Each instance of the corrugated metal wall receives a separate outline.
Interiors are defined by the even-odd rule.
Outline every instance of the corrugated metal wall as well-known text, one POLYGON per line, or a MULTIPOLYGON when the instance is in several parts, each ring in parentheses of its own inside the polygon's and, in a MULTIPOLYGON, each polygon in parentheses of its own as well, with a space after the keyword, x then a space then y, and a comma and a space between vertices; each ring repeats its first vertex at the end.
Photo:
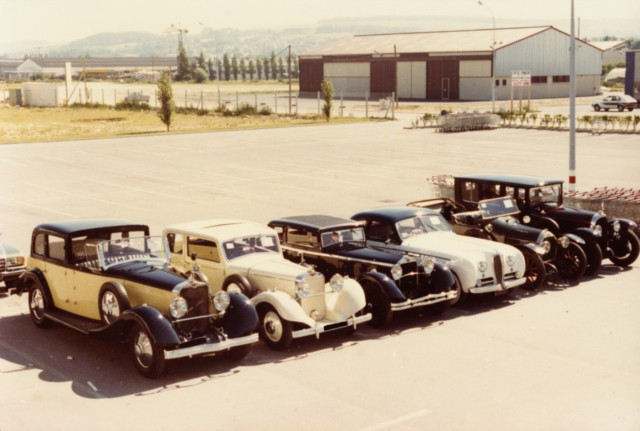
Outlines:
POLYGON ((395 91, 396 72, 395 61, 391 60, 383 60, 381 61, 372 61, 370 65, 370 90, 372 95, 379 95, 385 97, 395 91))
POLYGON ((324 75, 330 78, 333 84, 335 97, 356 97, 363 98, 370 92, 370 64, 367 62, 346 62, 342 63, 324 63, 324 75))
POLYGON ((320 85, 323 79, 323 64, 322 60, 310 60, 301 58, 299 61, 299 65, 300 75, 299 80, 300 92, 315 92, 320 91, 320 85))
POLYGON ((398 64, 397 79, 398 97, 401 99, 426 99, 426 86, 427 80, 426 61, 400 61, 398 64))
POLYGON ((459 87, 459 60, 439 60, 427 61, 427 100, 457 100, 460 98, 459 87))
POLYGON ((460 60, 460 77, 491 77, 491 60, 460 60))

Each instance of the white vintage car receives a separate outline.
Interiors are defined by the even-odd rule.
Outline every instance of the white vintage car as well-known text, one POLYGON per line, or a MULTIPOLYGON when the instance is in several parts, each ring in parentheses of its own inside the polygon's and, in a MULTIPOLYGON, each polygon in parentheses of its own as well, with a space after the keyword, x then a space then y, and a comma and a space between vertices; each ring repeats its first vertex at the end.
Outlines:
POLYGON ((311 268, 288 261, 283 257, 276 232, 267 226, 251 222, 231 219, 214 219, 173 225, 164 229, 164 235, 168 241, 171 254, 170 264, 178 273, 187 274, 195 261, 209 280, 211 288, 239 292, 248 296, 256 307, 260 320, 259 328, 261 336, 270 347, 280 350, 287 349, 293 338, 315 335, 332 330, 349 327, 355 328, 360 324, 371 320, 371 314, 360 313, 366 304, 363 289, 356 280, 335 274, 327 284, 323 275, 311 268))
POLYGON ((525 261, 521 252, 515 247, 482 239, 463 236, 455 234, 450 226, 440 213, 432 210, 413 207, 391 207, 376 209, 356 214, 351 219, 367 222, 365 226, 368 246, 381 249, 422 254, 434 257, 441 263, 446 263, 456 276, 460 298, 469 293, 477 294, 494 292, 498 293, 507 291, 526 282, 525 273, 525 261))

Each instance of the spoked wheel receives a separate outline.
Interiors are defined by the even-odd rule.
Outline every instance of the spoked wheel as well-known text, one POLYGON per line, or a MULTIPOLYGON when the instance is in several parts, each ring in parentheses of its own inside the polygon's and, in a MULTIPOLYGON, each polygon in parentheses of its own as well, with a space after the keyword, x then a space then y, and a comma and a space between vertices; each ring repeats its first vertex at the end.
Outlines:
POLYGON ((389 299, 381 292, 379 287, 370 283, 364 283, 365 290, 366 304, 363 310, 365 314, 370 313, 372 314, 372 318, 366 323, 375 328, 380 328, 389 324, 392 317, 391 305, 389 299))
POLYGON ((29 291, 29 310, 32 321, 38 328, 46 328, 51 326, 52 322, 45 317, 45 312, 49 307, 44 291, 40 283, 36 282, 29 291))
POLYGON ((276 350, 285 350, 289 348, 292 340, 292 326, 291 322, 283 318, 271 307, 260 311, 260 335, 268 346, 276 350))
POLYGON ((116 321, 120 317, 121 313, 130 307, 129 300, 124 291, 122 291, 116 286, 109 284, 105 284, 101 289, 99 297, 99 312, 101 320, 105 325, 109 325, 116 321))
POLYGON ((570 243, 563 256, 558 262, 558 271, 560 275, 570 282, 574 282, 580 279, 584 275, 587 265, 587 258, 585 253, 580 246, 574 243, 570 243))
POLYGON ((602 251, 599 245, 594 241, 588 241, 583 250, 587 257, 587 267, 585 271, 585 275, 592 275, 596 273, 599 269, 601 265, 603 257, 602 251))
POLYGON ((633 263, 637 259, 640 252, 640 241, 635 233, 630 230, 627 234, 627 238, 626 243, 620 244, 614 244, 613 253, 610 257, 611 262, 619 266, 625 267, 633 263))
POLYGON ((544 262, 539 254, 527 248, 521 248, 525 261, 525 275, 526 281, 522 288, 528 290, 536 290, 545 282, 546 272, 544 262))
POLYGON ((154 340, 142 324, 136 323, 132 329, 130 339, 130 346, 134 359, 134 363, 138 371, 144 376, 150 378, 154 378, 159 376, 163 373, 166 363, 162 349, 159 348, 154 340))

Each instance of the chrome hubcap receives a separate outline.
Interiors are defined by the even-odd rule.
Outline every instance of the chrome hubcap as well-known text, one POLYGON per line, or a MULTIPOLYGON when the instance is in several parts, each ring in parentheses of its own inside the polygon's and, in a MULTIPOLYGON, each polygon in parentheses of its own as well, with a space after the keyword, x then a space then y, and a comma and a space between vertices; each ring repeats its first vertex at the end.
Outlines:
POLYGON ((282 323, 277 313, 270 311, 265 315, 263 326, 264 324, 265 333, 269 339, 275 342, 279 341, 283 334, 283 330, 282 323))
POLYGON ((137 361, 142 367, 146 368, 150 367, 151 363, 153 359, 153 351, 151 341, 147 335, 147 334, 142 331, 138 331, 136 335, 134 341, 134 353, 137 361))
POLYGON ((30 301, 30 306, 36 318, 41 319, 43 316, 44 305, 44 301, 42 293, 40 289, 35 289, 32 294, 31 303, 30 301))
POLYGON ((118 302, 115 296, 112 292, 108 291, 103 294, 101 303, 101 307, 103 314, 104 318, 107 323, 112 323, 116 318, 120 316, 120 311, 118 302))

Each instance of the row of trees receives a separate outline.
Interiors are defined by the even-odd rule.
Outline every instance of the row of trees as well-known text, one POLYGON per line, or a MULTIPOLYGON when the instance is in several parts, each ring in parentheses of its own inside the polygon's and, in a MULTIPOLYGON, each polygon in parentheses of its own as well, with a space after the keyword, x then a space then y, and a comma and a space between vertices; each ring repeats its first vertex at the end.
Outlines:
MULTIPOLYGON (((205 59, 203 51, 196 59, 190 59, 186 53, 183 44, 179 41, 178 66, 175 78, 178 81, 190 81, 201 82, 218 79, 228 81, 233 80, 276 79, 284 79, 288 77, 288 61, 281 57, 277 57, 273 51, 269 57, 251 59, 234 56, 230 56, 225 53, 222 59, 205 59)), ((297 78, 299 74, 297 57, 291 57, 291 72, 292 78, 297 78)))

